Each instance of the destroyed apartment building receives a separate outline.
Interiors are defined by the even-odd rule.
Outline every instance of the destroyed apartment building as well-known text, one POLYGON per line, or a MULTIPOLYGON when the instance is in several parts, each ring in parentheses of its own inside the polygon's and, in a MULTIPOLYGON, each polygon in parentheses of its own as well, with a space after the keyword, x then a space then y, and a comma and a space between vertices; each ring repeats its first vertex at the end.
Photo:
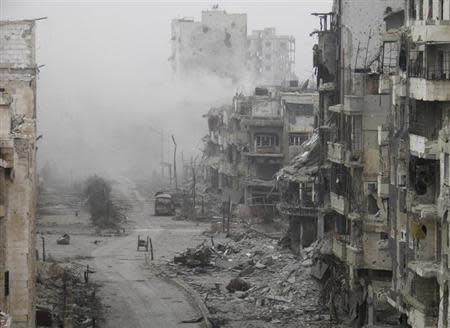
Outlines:
POLYGON ((380 174, 380 189, 388 199, 389 232, 393 259, 393 275, 392 288, 388 298, 390 303, 404 315, 411 327, 448 327, 450 319, 449 304, 449 224, 448 220, 449 198, 449 158, 450 68, 450 6, 449 1, 409 1, 401 14, 404 20, 400 26, 393 12, 387 19, 391 28, 383 35, 383 75, 380 81, 380 89, 392 98, 390 120, 380 127, 380 149, 386 162, 380 174))
MULTIPOLYGON (((308 112, 302 101, 297 102, 282 90, 257 89, 252 97, 236 96, 232 105, 207 117, 218 124, 210 127, 217 153, 208 170, 217 176, 215 188, 230 186, 241 191, 246 204, 276 205, 279 214, 288 220, 291 249, 298 253, 317 239, 331 234, 335 259, 345 271, 346 295, 339 295, 339 304, 332 298, 331 303, 340 308, 357 327, 400 324, 412 327, 448 327, 449 313, 448 270, 448 198, 449 155, 448 136, 449 66, 450 59, 447 44, 450 33, 446 19, 450 19, 450 5, 444 1, 409 1, 406 6, 402 0, 374 1, 369 8, 365 2, 336 0, 331 13, 313 13, 320 19, 320 28, 312 33, 319 40, 313 50, 314 66, 316 70, 318 98, 308 112), (293 107, 303 113, 296 120, 288 113, 293 107)), ((297 93, 294 98, 300 99, 303 93, 297 93)))
POLYGON ((335 1, 332 13, 314 13, 320 20, 320 29, 312 33, 318 36, 318 43, 314 48, 314 59, 318 80, 319 102, 314 136, 302 145, 302 152, 277 174, 281 192, 280 212, 290 217, 291 246, 296 251, 312 242, 311 234, 320 237, 330 230, 333 234, 333 254, 346 269, 347 295, 339 305, 346 308, 351 320, 359 327, 390 324, 411 327, 449 327, 449 245, 448 210, 450 194, 448 190, 450 158, 448 143, 450 68, 449 35, 450 4, 446 1, 375 1, 368 7, 366 3, 355 1, 335 1))
POLYGON ((215 8, 202 12, 200 21, 196 21, 192 18, 186 17, 172 20, 172 34, 171 38, 172 54, 170 58, 172 69, 176 76, 183 78, 201 77, 205 75, 229 79, 235 83, 249 83, 269 85, 279 85, 284 82, 295 79, 294 69, 295 63, 295 40, 292 36, 284 35, 277 35, 275 28, 266 28, 262 30, 256 30, 247 36, 247 14, 231 13, 215 8))
POLYGON ((298 153, 301 144, 313 134, 314 112, 317 102, 317 94, 304 91, 298 85, 296 81, 292 81, 290 87, 279 87, 275 88, 257 87, 253 95, 249 96, 239 94, 234 97, 232 105, 219 108, 214 108, 206 115, 210 131, 205 140, 205 154, 204 169, 206 180, 212 189, 221 192, 225 200, 231 198, 234 204, 242 203, 248 205, 255 215, 263 217, 273 215, 279 196, 276 188, 275 175, 288 161, 298 153))
POLYGON ((36 258, 35 243, 36 176, 35 165, 36 153, 36 88, 37 66, 35 60, 35 20, 23 20, 21 21, 0 21, 0 309, 10 316, 9 324, 13 327, 35 327, 35 262, 36 258))

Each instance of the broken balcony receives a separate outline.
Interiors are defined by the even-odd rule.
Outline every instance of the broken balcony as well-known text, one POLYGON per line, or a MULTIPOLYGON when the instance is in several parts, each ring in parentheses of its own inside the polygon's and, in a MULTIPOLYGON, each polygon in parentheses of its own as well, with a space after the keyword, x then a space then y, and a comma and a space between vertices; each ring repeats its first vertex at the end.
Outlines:
POLYGON ((333 210, 342 215, 348 215, 349 205, 347 198, 334 192, 330 192, 330 204, 333 210))
POLYGON ((328 159, 332 162, 339 164, 344 164, 346 159, 346 148, 344 144, 342 143, 336 143, 328 142, 328 159))
POLYGON ((439 160, 438 130, 433 127, 426 126, 422 124, 414 122, 410 124, 410 151, 412 155, 421 158, 433 160, 439 160))
POLYGON ((408 263, 408 268, 418 276, 422 278, 437 278, 440 272, 440 266, 441 268, 440 262, 436 261, 413 261, 408 263))

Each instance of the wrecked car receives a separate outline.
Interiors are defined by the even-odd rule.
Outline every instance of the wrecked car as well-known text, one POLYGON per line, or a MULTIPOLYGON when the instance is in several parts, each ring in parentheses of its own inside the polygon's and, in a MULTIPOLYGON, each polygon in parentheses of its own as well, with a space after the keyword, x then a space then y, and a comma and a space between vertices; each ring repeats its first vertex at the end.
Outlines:
POLYGON ((161 192, 159 192, 155 194, 155 216, 168 216, 175 215, 175 206, 171 195, 167 193, 161 192))

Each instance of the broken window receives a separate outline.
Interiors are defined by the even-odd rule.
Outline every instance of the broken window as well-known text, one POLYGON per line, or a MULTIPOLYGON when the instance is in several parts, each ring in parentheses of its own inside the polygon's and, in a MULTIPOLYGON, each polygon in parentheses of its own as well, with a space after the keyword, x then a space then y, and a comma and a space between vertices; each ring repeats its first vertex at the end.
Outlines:
POLYGON ((9 295, 10 293, 10 282, 9 271, 6 271, 4 274, 4 293, 5 297, 9 295))
POLYGON ((367 208, 368 214, 372 215, 376 215, 379 211, 379 208, 377 203, 377 199, 372 195, 368 195, 367 198, 367 208))
POLYGON ((410 13, 410 18, 414 20, 418 17, 417 16, 416 4, 415 0, 410 0, 410 6, 409 11, 410 11, 409 15, 410 13))
POLYGON ((434 19, 433 18, 433 0, 428 0, 428 15, 427 19, 430 20, 434 19))
POLYGON ((419 0, 419 20, 423 20, 424 18, 424 0, 419 0))

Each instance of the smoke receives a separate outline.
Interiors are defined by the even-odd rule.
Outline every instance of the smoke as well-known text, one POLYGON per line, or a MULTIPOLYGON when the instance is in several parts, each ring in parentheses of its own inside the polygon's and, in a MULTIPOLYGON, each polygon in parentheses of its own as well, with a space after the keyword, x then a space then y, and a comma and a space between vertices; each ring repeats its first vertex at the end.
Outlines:
MULTIPOLYGON (((43 137, 38 144, 38 167, 50 163, 54 170, 71 177, 88 176, 94 173, 114 175, 123 174, 150 177, 159 167, 161 159, 161 131, 164 131, 164 161, 172 160, 173 147, 170 135, 174 135, 178 144, 179 160, 183 152, 185 160, 198 154, 201 139, 207 132, 207 124, 202 116, 212 107, 230 103, 237 87, 209 75, 189 82, 177 82, 173 80, 168 59, 170 55, 170 23, 173 18, 184 16, 194 16, 197 20, 201 12, 212 5, 208 2, 177 1, 173 2, 100 0, 94 1, 49 0, 43 1, 0 0, 0 19, 18 19, 47 16, 48 20, 37 22, 37 60, 42 66, 38 82, 38 128, 43 137)), ((282 2, 231 2, 225 9, 230 12, 248 12, 249 30, 275 26, 280 34, 293 34, 297 40, 297 74, 302 78, 309 78, 311 63, 311 49, 314 42, 308 35, 317 24, 316 19, 310 17, 309 12, 321 10, 326 11, 331 7, 331 0, 316 3, 282 2)))

